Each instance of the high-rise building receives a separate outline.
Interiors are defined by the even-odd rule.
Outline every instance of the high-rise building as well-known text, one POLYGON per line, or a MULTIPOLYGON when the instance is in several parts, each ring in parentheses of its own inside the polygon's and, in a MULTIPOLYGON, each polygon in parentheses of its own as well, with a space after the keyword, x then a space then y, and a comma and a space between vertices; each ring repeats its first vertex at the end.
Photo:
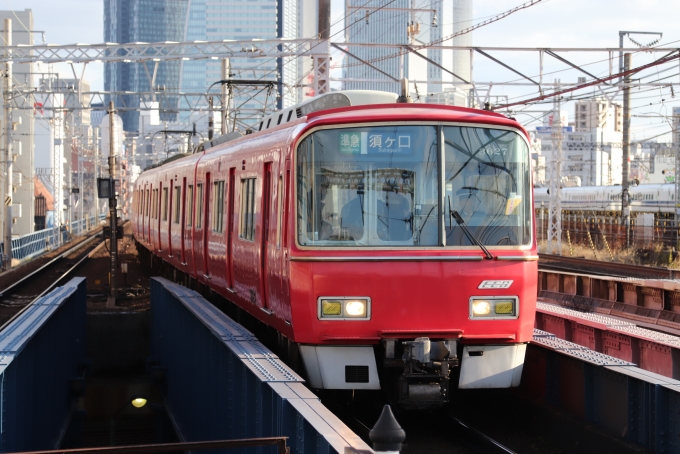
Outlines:
POLYGON ((680 146, 680 107, 672 107, 672 131, 671 140, 673 145, 677 150, 680 146))
MULTIPOLYGON (((359 2, 355 0, 347 0, 345 24, 346 30, 345 38, 348 43, 395 44, 418 46, 420 44, 439 41, 471 26, 471 0, 454 0, 438 1, 432 0, 417 4, 409 0, 373 0, 359 2)), ((418 53, 455 73, 459 78, 433 65, 411 52, 404 53, 394 48, 350 46, 348 51, 396 79, 408 78, 411 83, 411 96, 426 97, 427 102, 445 102, 460 105, 466 102, 465 92, 468 87, 463 81, 470 82, 470 62, 469 51, 455 51, 448 49, 422 49, 418 53)), ((369 89, 399 92, 400 84, 389 79, 378 71, 354 58, 346 55, 344 59, 343 89, 369 89)), ((471 46, 471 32, 441 43, 445 45, 471 46)))
POLYGON ((577 132, 586 132, 596 128, 605 129, 620 132, 622 131, 623 111, 622 107, 618 104, 613 104, 603 98, 596 98, 592 100, 584 100, 575 102, 575 108, 574 125, 577 132))
MULTIPOLYGON (((104 41, 121 43, 136 42, 243 40, 257 39, 294 38, 298 37, 297 5, 299 0, 190 0, 104 0, 104 41)), ((221 68, 222 62, 218 60, 159 61, 153 86, 163 89, 193 93, 204 93, 214 83, 222 78, 221 68)), ((105 86, 107 91, 131 91, 139 94, 116 97, 114 101, 118 106, 139 107, 141 96, 146 101, 151 101, 150 97, 141 94, 150 91, 155 67, 154 62, 140 63, 121 63, 107 63, 105 71, 105 86)), ((229 62, 231 78, 265 79, 274 80, 278 71, 282 74, 284 83, 279 93, 279 105, 293 105, 297 100, 296 90, 284 87, 297 85, 298 66, 293 63, 273 60, 233 59, 229 62)), ((189 113, 178 113, 178 107, 184 107, 179 99, 167 98, 170 105, 160 105, 160 121, 172 121, 185 120, 189 113)), ((125 129, 129 131, 137 131, 139 126, 139 111, 122 112, 125 129)), ((260 104, 237 99, 234 103, 244 111, 258 109, 260 104)))
MULTIPOLYGON (((14 125, 12 133, 12 149, 14 156, 12 185, 13 184, 12 232, 13 236, 28 234, 34 231, 33 181, 34 163, 34 136, 42 131, 35 131, 34 115, 32 111, 24 110, 14 110, 12 114, 12 121, 14 125)), ((34 45, 34 30, 32 10, 26 9, 22 11, 0 11, 0 29, 5 19, 12 19, 12 45, 34 45)), ((30 63, 17 64, 16 62, 13 66, 13 82, 15 89, 30 90, 33 86, 31 74, 34 65, 30 63)), ((4 173, 0 171, 0 183, 2 180, 4 173)))
MULTIPOLYGON (((190 0, 104 0, 104 41, 120 43, 145 42, 183 41, 187 22, 187 11, 190 0)), ((140 63, 130 63, 119 62, 105 64, 105 90, 112 91, 149 92, 151 88, 151 81, 154 68, 154 62, 140 63)), ((179 91, 181 61, 163 61, 159 63, 154 85, 158 87, 165 87, 170 90, 179 91)), ((112 97, 116 106, 138 107, 141 99, 139 94, 112 97)), ((140 113, 133 111, 126 111, 122 115, 126 130, 136 130, 140 113)), ((163 113, 166 120, 176 120, 176 113, 170 112, 163 113)), ((162 106, 172 111, 172 106, 162 106)))

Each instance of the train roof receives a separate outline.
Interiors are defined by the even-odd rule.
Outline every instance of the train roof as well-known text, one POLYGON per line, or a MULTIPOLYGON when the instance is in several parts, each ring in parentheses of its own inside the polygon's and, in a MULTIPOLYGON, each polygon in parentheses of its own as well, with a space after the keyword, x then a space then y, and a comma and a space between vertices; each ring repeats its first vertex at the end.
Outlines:
POLYGON ((528 137, 525 129, 515 120, 494 112, 461 107, 433 104, 416 104, 396 103, 392 104, 366 105, 346 107, 311 113, 307 117, 307 121, 310 127, 328 124, 332 124, 395 121, 456 122, 483 124, 512 127, 521 130, 528 137))

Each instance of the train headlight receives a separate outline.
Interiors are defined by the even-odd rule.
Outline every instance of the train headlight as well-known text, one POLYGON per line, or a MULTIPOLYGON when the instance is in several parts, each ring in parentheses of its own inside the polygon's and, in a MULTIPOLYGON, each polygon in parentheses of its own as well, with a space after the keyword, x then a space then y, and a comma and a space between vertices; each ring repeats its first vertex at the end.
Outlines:
POLYGON ((323 320, 370 320, 371 299, 367 297, 323 297, 318 299, 318 319, 323 320))
POLYGON ((366 300, 353 300, 345 302, 345 312, 347 316, 352 317, 365 317, 366 314, 367 304, 366 300))
POLYGON ((480 316, 489 315, 491 312, 491 304, 487 301, 481 300, 477 300, 472 302, 472 312, 473 316, 480 316))
POLYGON ((470 319, 516 319, 518 315, 519 298, 513 296, 509 297, 470 297, 470 319))

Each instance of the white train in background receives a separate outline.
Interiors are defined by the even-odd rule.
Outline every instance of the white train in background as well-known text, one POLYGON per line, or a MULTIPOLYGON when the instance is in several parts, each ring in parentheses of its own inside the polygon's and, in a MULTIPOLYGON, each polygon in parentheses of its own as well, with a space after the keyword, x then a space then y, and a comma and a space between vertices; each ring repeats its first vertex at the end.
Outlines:
MULTIPOLYGON (((606 211, 621 211, 622 186, 613 186, 567 187, 561 189, 561 210, 606 211)), ((631 186, 629 190, 631 198, 631 212, 661 212, 674 213, 675 207, 675 185, 671 183, 663 184, 644 184, 636 186, 631 186)), ((535 207, 549 209, 549 199, 548 188, 534 188, 535 207)))

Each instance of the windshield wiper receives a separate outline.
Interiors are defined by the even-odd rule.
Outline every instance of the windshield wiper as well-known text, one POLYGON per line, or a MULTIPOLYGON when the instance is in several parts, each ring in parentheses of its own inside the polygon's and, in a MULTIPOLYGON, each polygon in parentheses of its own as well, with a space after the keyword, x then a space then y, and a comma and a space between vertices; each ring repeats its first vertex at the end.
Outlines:
POLYGON ((470 231, 465 222, 458 212, 456 210, 452 210, 450 206, 450 198, 449 200, 449 214, 457 223, 462 229, 465 234, 471 243, 475 244, 480 247, 483 252, 488 260, 492 260, 495 258, 474 234, 470 231))

